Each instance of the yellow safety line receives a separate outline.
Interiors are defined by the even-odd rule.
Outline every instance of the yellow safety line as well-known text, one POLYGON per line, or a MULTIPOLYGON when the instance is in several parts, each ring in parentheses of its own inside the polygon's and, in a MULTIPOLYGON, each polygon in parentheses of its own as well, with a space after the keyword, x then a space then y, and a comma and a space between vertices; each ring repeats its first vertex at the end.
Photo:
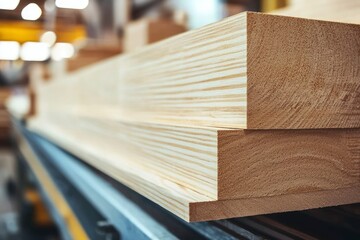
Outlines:
POLYGON ((59 213, 63 218, 67 227, 72 238, 78 240, 89 239, 85 231, 75 215, 71 209, 61 193, 57 188, 53 181, 47 172, 39 161, 26 140, 21 134, 17 133, 18 134, 18 138, 20 150, 33 171, 51 200, 57 209, 59 213))

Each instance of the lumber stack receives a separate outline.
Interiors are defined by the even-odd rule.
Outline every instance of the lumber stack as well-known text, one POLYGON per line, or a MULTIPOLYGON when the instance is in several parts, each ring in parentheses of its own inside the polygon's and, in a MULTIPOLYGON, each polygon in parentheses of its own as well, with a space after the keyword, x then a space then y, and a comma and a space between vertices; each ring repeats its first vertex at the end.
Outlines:
POLYGON ((37 115, 28 122, 31 129, 45 136, 82 159, 187 221, 199 221, 320 207, 360 202, 360 72, 358 68, 360 61, 360 26, 254 13, 242 13, 219 22, 148 46, 134 52, 113 58, 75 72, 63 78, 48 82, 37 89, 37 115))

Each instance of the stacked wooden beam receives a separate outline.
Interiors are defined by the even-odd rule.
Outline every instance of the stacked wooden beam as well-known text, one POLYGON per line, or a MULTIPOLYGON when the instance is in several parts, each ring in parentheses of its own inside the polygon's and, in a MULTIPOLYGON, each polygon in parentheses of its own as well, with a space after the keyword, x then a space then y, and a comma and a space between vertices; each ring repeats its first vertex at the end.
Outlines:
POLYGON ((252 13, 243 13, 217 23, 156 43, 130 54, 122 55, 76 72, 63 79, 56 79, 40 87, 37 93, 37 116, 30 121, 30 128, 47 137, 74 154, 187 221, 197 221, 312 208, 360 202, 360 55, 360 26, 354 25, 252 13))

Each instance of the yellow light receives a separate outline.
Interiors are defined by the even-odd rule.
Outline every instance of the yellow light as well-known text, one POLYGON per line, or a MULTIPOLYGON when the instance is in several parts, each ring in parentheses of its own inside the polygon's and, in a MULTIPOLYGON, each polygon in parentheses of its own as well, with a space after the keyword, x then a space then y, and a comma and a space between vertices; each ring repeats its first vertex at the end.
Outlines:
POLYGON ((52 31, 47 31, 42 34, 40 38, 40 42, 46 43, 50 46, 54 45, 56 41, 56 34, 52 31))
POLYGON ((33 21, 39 19, 42 13, 42 11, 40 7, 36 4, 35 3, 31 3, 24 7, 21 13, 22 18, 25 20, 31 20, 33 21))
POLYGON ((14 41, 0 41, 0 60, 17 60, 19 56, 20 49, 20 45, 18 42, 14 41))
POLYGON ((47 43, 35 42, 27 42, 23 44, 21 48, 20 55, 21 59, 25 61, 44 61, 48 59, 50 55, 50 49, 48 44, 47 43))
POLYGON ((20 1, 21 0, 0 0, 0 9, 7 10, 12 10, 16 9, 16 8, 18 5, 20 1))
POLYGON ((75 50, 72 44, 68 43, 56 43, 52 49, 51 54, 52 59, 58 61, 63 59, 70 58, 74 56, 75 50))
POLYGON ((56 0, 56 2, 55 3, 58 8, 62 8, 79 9, 83 9, 87 7, 89 3, 89 0, 56 0))

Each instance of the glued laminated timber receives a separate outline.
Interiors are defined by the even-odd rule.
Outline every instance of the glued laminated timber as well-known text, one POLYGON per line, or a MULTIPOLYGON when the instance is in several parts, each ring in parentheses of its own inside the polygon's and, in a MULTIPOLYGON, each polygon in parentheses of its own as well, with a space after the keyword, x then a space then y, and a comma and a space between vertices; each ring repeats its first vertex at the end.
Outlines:
POLYGON ((188 221, 212 220, 233 217, 312 208, 351 203, 360 202, 360 171, 359 167, 360 157, 360 129, 304 130, 242 130, 184 127, 155 124, 138 124, 58 115, 52 118, 38 117, 30 121, 30 129, 46 137, 87 162, 180 217, 188 221))
POLYGON ((116 120, 147 121, 155 123, 253 129, 360 128, 360 25, 354 25, 253 13, 243 13, 213 24, 168 39, 141 49, 132 53, 119 56, 79 71, 49 85, 41 95, 45 95, 46 101, 40 101, 40 108, 46 108, 45 112, 61 110, 79 115, 116 120))
POLYGON ((180 217, 188 221, 198 221, 304 209, 360 202, 360 141, 359 74, 360 26, 251 13, 243 13, 212 25, 180 35, 147 47, 133 53, 114 58, 76 72, 63 79, 56 79, 37 88, 38 113, 29 123, 29 128, 46 137, 77 156, 180 217))

